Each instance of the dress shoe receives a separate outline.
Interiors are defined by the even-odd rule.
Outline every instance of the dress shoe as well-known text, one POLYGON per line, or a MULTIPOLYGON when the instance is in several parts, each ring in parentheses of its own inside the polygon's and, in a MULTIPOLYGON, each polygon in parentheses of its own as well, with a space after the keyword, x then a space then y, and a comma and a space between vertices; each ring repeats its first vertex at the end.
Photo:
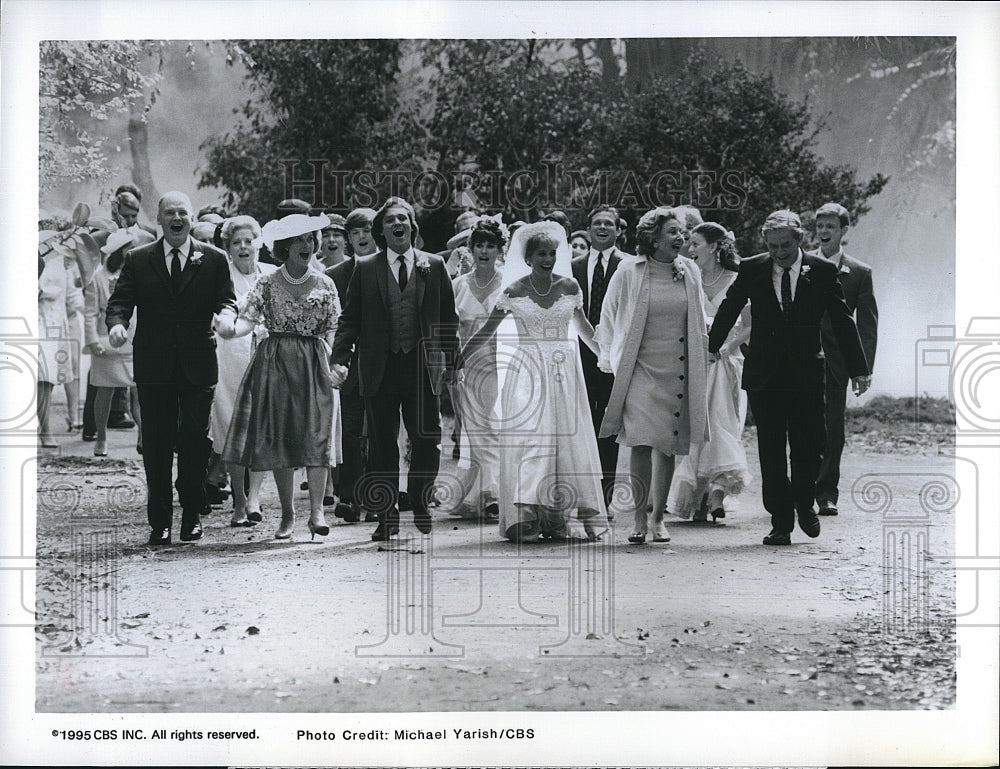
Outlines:
POLYGON ((168 527, 163 529, 154 529, 151 533, 148 542, 148 546, 165 546, 171 544, 171 531, 168 527))
POLYGON ((807 510, 798 511, 798 519, 799 527, 805 534, 811 538, 815 538, 820 535, 821 527, 816 511, 811 508, 807 510))
POLYGON ((180 535, 181 541, 186 542, 195 541, 201 539, 203 534, 201 523, 195 523, 190 529, 182 528, 180 535))
POLYGON ((825 516, 834 516, 838 515, 838 508, 832 503, 827 502, 819 504, 818 515, 825 516))
POLYGON ((228 499, 231 493, 230 489, 211 483, 206 483, 205 487, 207 499, 210 505, 221 505, 228 499))
POLYGON ((499 518, 499 508, 498 503, 494 502, 487 505, 484 510, 484 519, 488 521, 497 521, 499 518))
POLYGON ((412 510, 413 506, 408 492, 404 491, 400 491, 398 494, 398 507, 400 511, 405 511, 412 510))
POLYGON ((380 522, 379 524, 371 536, 372 541, 381 542, 389 541, 390 537, 398 534, 399 529, 397 525, 386 525, 380 522))
POLYGON ((316 535, 327 536, 330 530, 328 525, 325 522, 321 523, 316 523, 310 518, 307 523, 307 526, 311 535, 311 542, 315 537, 316 535))
POLYGON ((423 534, 430 534, 432 527, 432 523, 431 516, 425 511, 414 511, 414 523, 417 529, 423 534))
POLYGON ((369 511, 364 513, 364 522, 368 523, 373 522, 378 522, 378 515, 375 513, 369 511))
POLYGON ((84 432, 82 435, 82 440, 85 442, 92 442, 96 441, 96 433, 92 433, 84 432))
POLYGON ((791 544, 790 534, 782 532, 772 529, 770 533, 763 538, 763 544, 768 545, 772 545, 787 546, 791 544))
POLYGON ((126 415, 124 415, 117 419, 109 420, 108 426, 109 429, 130 429, 135 427, 135 422, 126 415))
POLYGON ((360 521, 360 510, 356 503, 352 502, 341 502, 337 504, 334 513, 336 517, 341 518, 346 522, 351 523, 360 521))
POLYGON ((250 522, 255 523, 262 522, 263 519, 261 511, 248 511, 247 517, 250 522))
POLYGON ((335 496, 331 495, 324 495, 322 502, 323 506, 327 507, 328 506, 333 506, 337 501, 335 496))

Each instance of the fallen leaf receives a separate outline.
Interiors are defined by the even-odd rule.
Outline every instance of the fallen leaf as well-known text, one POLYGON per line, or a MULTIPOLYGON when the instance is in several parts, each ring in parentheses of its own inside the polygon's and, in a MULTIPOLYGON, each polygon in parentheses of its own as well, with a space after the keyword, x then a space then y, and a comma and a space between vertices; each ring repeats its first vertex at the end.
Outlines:
POLYGON ((258 635, 261 631, 255 626, 249 626, 245 631, 247 635, 258 635))

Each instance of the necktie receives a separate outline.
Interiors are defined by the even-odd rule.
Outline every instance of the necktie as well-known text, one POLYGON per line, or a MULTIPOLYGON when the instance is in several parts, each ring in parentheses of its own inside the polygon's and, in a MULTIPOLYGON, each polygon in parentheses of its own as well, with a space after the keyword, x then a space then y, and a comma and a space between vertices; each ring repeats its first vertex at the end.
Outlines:
POLYGON ((408 278, 406 267, 405 257, 400 256, 398 260, 399 263, 398 280, 399 287, 401 292, 405 290, 408 278))
POLYGON ((790 278, 790 268, 784 268, 781 280, 781 297, 783 313, 785 320, 790 319, 792 306, 792 296, 790 278))
POLYGON ((172 291, 175 296, 179 293, 181 281, 181 267, 179 251, 177 248, 171 250, 172 257, 171 266, 171 287, 172 291))
POLYGON ((597 262, 594 269, 591 288, 588 318, 591 324, 596 327, 600 321, 601 311, 603 299, 605 292, 605 272, 603 264, 603 252, 598 252, 597 262))

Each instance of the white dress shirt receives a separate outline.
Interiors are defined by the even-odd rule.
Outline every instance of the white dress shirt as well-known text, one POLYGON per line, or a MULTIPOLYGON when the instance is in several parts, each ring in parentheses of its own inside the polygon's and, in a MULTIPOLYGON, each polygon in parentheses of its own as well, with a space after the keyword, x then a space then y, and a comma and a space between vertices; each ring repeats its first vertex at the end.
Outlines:
POLYGON ((607 274, 609 266, 609 260, 616 250, 614 246, 602 252, 592 248, 588 256, 587 269, 587 286, 588 292, 592 289, 593 283, 593 277, 597 262, 598 255, 602 255, 602 262, 605 274, 605 279, 607 282, 607 274))
POLYGON ((399 254, 387 247, 387 255, 392 273, 396 276, 397 282, 399 281, 399 258, 403 256, 406 269, 407 278, 412 277, 412 273, 415 257, 412 247, 403 254, 399 254))
MULTIPOLYGON (((181 268, 182 272, 186 265, 191 247, 191 241, 190 236, 182 245, 178 247, 181 268)), ((175 249, 164 239, 163 243, 165 262, 168 275, 171 275, 172 257, 173 259, 172 251, 175 249)))
MULTIPOLYGON (((791 293, 793 302, 796 294, 797 282, 801 269, 803 257, 803 252, 799 249, 797 258, 789 268, 790 274, 791 293)), ((781 305, 781 282, 784 269, 772 260, 772 280, 775 292, 780 307, 781 305)))

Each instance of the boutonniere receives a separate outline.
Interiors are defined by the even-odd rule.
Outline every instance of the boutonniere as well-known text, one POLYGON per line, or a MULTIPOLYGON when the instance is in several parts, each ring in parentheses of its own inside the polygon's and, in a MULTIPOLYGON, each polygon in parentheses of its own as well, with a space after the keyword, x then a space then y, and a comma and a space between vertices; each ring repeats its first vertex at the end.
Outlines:
POLYGON ((801 269, 801 274, 804 278, 809 272, 811 268, 809 265, 803 265, 801 269))
POLYGON ((420 255, 422 256, 418 257, 415 263, 415 267, 426 277, 428 275, 430 268, 430 264, 429 260, 426 256, 420 255))
POLYGON ((195 266, 200 265, 203 257, 203 252, 192 252, 189 258, 190 263, 195 266))
POLYGON ((675 260, 673 263, 673 280, 676 281, 684 280, 685 276, 685 271, 683 266, 675 260))
POLYGON ((841 264, 839 272, 843 274, 850 274, 851 270, 849 266, 846 264, 841 264))

